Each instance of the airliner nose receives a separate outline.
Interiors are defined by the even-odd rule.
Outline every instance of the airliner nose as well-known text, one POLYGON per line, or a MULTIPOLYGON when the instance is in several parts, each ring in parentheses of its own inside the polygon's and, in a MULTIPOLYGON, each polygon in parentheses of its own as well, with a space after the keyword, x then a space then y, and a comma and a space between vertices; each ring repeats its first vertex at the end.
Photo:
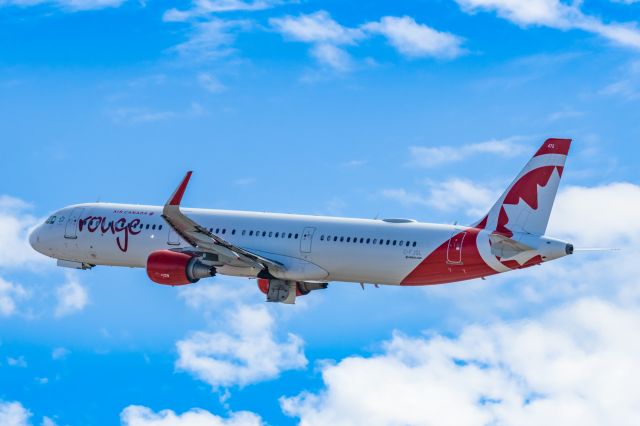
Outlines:
POLYGON ((39 252, 40 252, 39 248, 40 244, 39 239, 40 241, 39 234, 40 225, 32 230, 29 236, 29 243, 33 249, 39 252))

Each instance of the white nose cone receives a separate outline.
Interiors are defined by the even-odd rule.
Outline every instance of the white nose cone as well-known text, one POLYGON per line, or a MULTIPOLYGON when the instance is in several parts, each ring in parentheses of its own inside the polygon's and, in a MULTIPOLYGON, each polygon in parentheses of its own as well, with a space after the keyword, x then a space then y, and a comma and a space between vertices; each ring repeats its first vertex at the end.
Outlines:
POLYGON ((40 225, 32 230, 29 236, 29 242, 32 248, 37 251, 41 253, 42 253, 40 249, 40 240, 39 233, 40 225))

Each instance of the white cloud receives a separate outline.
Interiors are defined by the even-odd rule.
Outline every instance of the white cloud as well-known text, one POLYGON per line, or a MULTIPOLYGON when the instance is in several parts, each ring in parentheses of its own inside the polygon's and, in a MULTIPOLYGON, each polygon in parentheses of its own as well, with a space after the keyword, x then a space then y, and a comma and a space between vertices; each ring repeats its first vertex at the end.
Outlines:
POLYGON ((625 75, 614 82, 609 84, 600 91, 601 95, 620 96, 628 100, 636 100, 640 98, 640 61, 633 61, 625 71, 625 75))
POLYGON ((58 348, 54 348, 51 355, 53 360, 60 360, 64 359, 70 354, 69 350, 63 347, 56 347, 58 348))
POLYGON ((173 8, 165 12, 162 19, 167 22, 182 22, 196 17, 218 13, 242 11, 255 11, 267 9, 283 4, 285 2, 278 0, 255 0, 251 1, 239 0, 195 0, 191 9, 185 10, 181 10, 173 8))
POLYGON ((26 7, 44 4, 51 4, 71 12, 79 11, 94 10, 121 6, 126 0, 0 0, 0 6, 13 6, 26 7))
POLYGON ((627 247, 636 242, 640 242, 640 223, 638 219, 640 215, 640 186, 629 183, 621 182, 595 187, 570 186, 561 190, 553 210, 549 226, 549 235, 557 235, 569 239, 579 246, 596 247, 627 247))
POLYGON ((28 267, 36 266, 45 262, 47 258, 34 251, 28 243, 28 236, 31 228, 37 224, 38 220, 33 216, 27 212, 30 207, 25 201, 3 194, 0 198, 0 239, 3 243, 0 247, 0 267, 5 268, 28 267))
POLYGON ((487 212, 498 197, 499 194, 495 191, 466 179, 454 178, 443 181, 427 181, 427 192, 424 194, 414 192, 410 192, 405 189, 386 189, 381 191, 381 195, 386 198, 396 201, 407 206, 420 205, 446 212, 450 212, 458 210, 463 210, 466 215, 473 218, 478 218, 487 212))
POLYGON ((459 56, 464 52, 461 47, 462 39, 455 35, 448 33, 438 31, 423 24, 419 24, 412 18, 407 16, 401 17, 385 16, 378 22, 369 23, 364 26, 368 31, 381 34, 387 38, 392 46, 394 47, 402 54, 409 57, 430 57, 453 58, 459 56))
POLYGON ((57 426, 57 423, 52 419, 46 416, 44 416, 42 420, 41 426, 57 426))
POLYGON ((331 18, 328 12, 324 11, 319 11, 311 14, 296 16, 288 16, 281 18, 271 18, 269 21, 272 27, 290 40, 312 43, 327 43, 339 45, 344 44, 354 44, 359 39, 365 36, 361 29, 344 27, 331 18))
POLYGON ((27 367, 27 363, 24 357, 25 356, 20 356, 16 358, 10 357, 7 358, 7 365, 14 367, 22 368, 26 368, 27 367))
POLYGON ((350 55, 344 50, 334 45, 328 44, 316 44, 311 50, 311 54, 319 63, 327 66, 337 71, 343 72, 348 71, 353 68, 353 62, 350 55))
POLYGON ((263 295, 257 287, 256 282, 238 278, 225 277, 225 279, 218 279, 214 282, 208 282, 200 284, 196 286, 185 286, 179 290, 179 295, 185 302, 190 307, 196 310, 207 311, 220 312, 221 308, 228 307, 235 307, 238 305, 263 300, 263 295))
POLYGON ((195 408, 181 414, 177 414, 171 410, 163 410, 156 413, 147 407, 134 405, 129 405, 121 413, 120 417, 122 426, 259 426, 264 425, 259 415, 245 411, 231 413, 227 418, 220 417, 206 410, 195 408))
POLYGON ((89 302, 88 294, 85 288, 81 285, 74 273, 67 273, 67 282, 56 289, 57 305, 56 304, 54 315, 58 318, 81 311, 89 302))
POLYGON ((0 423, 4 426, 28 426, 31 414, 23 405, 18 402, 14 402, 0 401, 0 423))
POLYGON ((452 58, 464 53, 460 47, 462 40, 453 34, 438 31, 423 24, 419 24, 412 18, 407 16, 401 17, 385 16, 377 22, 368 22, 353 28, 344 26, 335 21, 327 11, 319 11, 311 14, 269 19, 271 26, 289 40, 303 42, 312 44, 311 54, 319 62, 333 70, 343 72, 354 68, 352 59, 343 46, 355 46, 361 41, 376 35, 381 35, 387 38, 392 46, 402 55, 410 57, 431 57, 452 58))
POLYGON ((349 356, 336 364, 322 366, 323 389, 316 393, 305 392, 295 397, 281 399, 281 405, 287 414, 297 417, 307 426, 332 424, 407 425, 451 424, 472 425, 495 424, 537 425, 541 424, 632 425, 640 415, 640 395, 635 390, 640 374, 637 360, 640 355, 640 344, 633 335, 640 325, 640 313, 635 309, 622 308, 600 300, 586 299, 549 312, 539 318, 526 321, 468 326, 455 339, 439 335, 426 338, 410 338, 397 334, 385 344, 383 353, 369 357, 349 356))
POLYGON ((220 93, 226 89, 225 85, 221 83, 221 82, 214 74, 202 72, 197 75, 197 80, 200 85, 206 90, 211 93, 220 93))
POLYGON ((6 281, 0 277, 0 315, 6 317, 15 313, 17 308, 17 302, 20 300, 26 299, 29 295, 23 286, 6 281))
POLYGON ((456 0, 463 10, 469 13, 474 13, 480 10, 489 11, 494 11, 501 17, 522 26, 539 25, 563 30, 578 29, 594 33, 619 44, 633 48, 640 49, 640 31, 635 23, 606 23, 594 17, 585 15, 579 8, 582 1, 575 1, 570 4, 557 0, 530 0, 526 1, 512 0, 456 0))
POLYGON ((227 322, 230 332, 197 332, 176 343, 179 358, 175 364, 178 369, 189 372, 214 387, 239 385, 241 386, 277 377, 281 371, 303 368, 308 364, 303 352, 303 341, 298 337, 289 333, 285 341, 276 341, 274 320, 264 306, 240 306, 229 317, 227 322))
POLYGON ((500 140, 496 139, 483 142, 456 146, 445 145, 432 147, 412 146, 409 148, 411 159, 410 164, 421 167, 430 168, 445 164, 467 160, 472 156, 480 154, 489 154, 498 155, 504 157, 511 157, 519 155, 524 151, 523 147, 515 143, 521 137, 512 137, 500 140))
POLYGON ((238 30, 245 30, 251 27, 251 23, 246 20, 225 20, 213 18, 207 21, 195 23, 191 29, 188 40, 172 48, 179 55, 197 60, 215 59, 230 55, 234 50, 231 46, 235 41, 238 30))

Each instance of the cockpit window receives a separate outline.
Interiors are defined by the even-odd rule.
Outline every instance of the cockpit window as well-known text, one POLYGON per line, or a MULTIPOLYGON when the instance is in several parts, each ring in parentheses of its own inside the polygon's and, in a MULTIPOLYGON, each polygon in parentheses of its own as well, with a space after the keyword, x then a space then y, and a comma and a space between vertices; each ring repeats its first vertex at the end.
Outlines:
POLYGON ((45 224, 51 224, 55 223, 57 216, 53 215, 52 214, 45 222, 45 224))

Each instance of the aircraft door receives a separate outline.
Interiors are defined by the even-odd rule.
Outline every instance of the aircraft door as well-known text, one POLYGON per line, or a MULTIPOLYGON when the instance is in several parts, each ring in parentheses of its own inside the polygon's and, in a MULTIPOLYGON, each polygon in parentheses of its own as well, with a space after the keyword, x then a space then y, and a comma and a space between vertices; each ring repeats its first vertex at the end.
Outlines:
POLYGON ((303 253, 311 253, 312 245, 312 239, 316 228, 312 227, 306 227, 303 231, 300 246, 300 251, 303 253))
POLYGON ((463 243, 465 238, 467 234, 466 232, 462 232, 456 234, 450 238, 447 250, 447 263, 452 264, 463 264, 463 243))
POLYGON ((180 245, 180 238, 179 236, 169 224, 169 227, 167 244, 172 245, 180 245))
POLYGON ((75 207, 71 212, 67 221, 65 228, 65 238, 72 239, 77 239, 77 231, 80 218, 85 208, 75 207))

